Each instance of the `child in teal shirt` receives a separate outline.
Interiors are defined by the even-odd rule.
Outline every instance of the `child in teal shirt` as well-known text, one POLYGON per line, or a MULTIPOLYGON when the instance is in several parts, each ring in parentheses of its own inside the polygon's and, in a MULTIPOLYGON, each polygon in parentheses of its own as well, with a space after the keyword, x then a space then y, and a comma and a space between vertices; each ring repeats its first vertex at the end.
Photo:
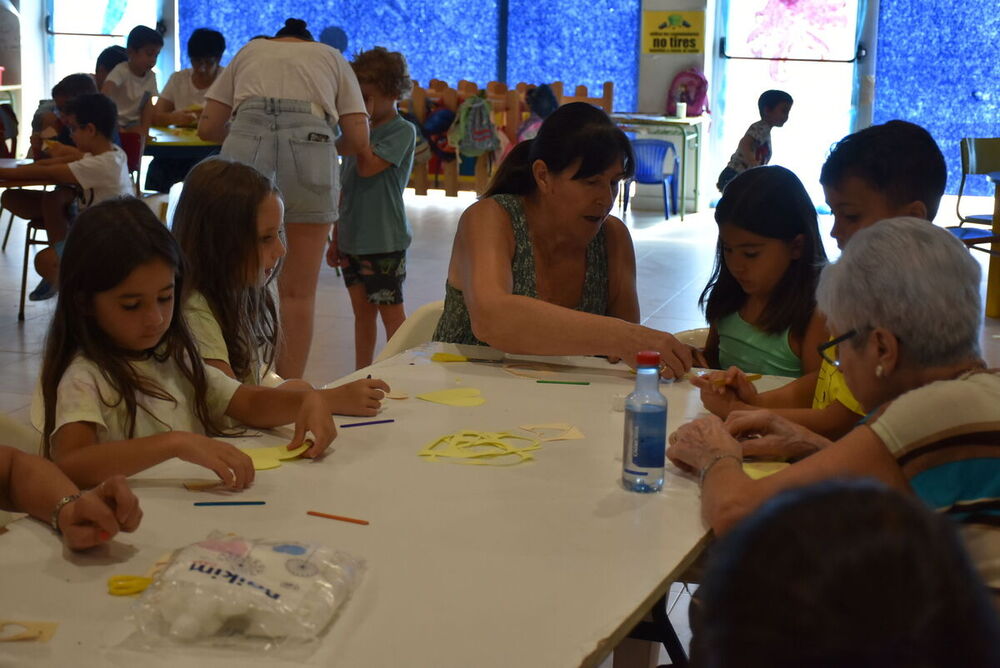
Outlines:
POLYGON ((406 251, 412 239, 412 231, 406 216, 402 195, 409 179, 413 161, 416 133, 415 127, 396 113, 396 102, 409 93, 412 86, 406 62, 402 54, 377 47, 357 55, 352 65, 359 82, 370 119, 371 131, 369 147, 357 155, 345 157, 342 167, 342 197, 341 216, 334 229, 334 237, 327 254, 328 264, 342 268, 354 312, 356 364, 359 369, 372 363, 376 338, 378 316, 382 319, 387 341, 405 319, 402 289, 406 274, 406 251))

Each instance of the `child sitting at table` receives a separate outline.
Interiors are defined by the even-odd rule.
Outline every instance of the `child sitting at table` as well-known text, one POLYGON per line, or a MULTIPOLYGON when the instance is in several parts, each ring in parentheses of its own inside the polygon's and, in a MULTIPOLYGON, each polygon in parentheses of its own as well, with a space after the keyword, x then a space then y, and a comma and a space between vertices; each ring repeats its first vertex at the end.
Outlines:
POLYGON ((817 346, 826 338, 825 323, 815 307, 815 288, 826 257, 819 233, 815 208, 798 178, 784 167, 756 167, 737 176, 725 190, 714 215, 720 228, 716 260, 712 275, 699 300, 710 326, 704 356, 712 367, 737 367, 745 372, 797 377, 819 369, 820 361, 817 346))
MULTIPOLYGON (((331 417, 341 390, 283 390, 242 384, 214 368, 205 366, 180 311, 186 280, 182 251, 170 232, 139 199, 123 198, 94 206, 80 215, 68 238, 62 262, 64 284, 47 337, 41 376, 41 404, 35 405, 32 418, 43 434, 43 450, 77 485, 93 485, 111 475, 128 476, 175 457, 212 469, 231 489, 245 489, 254 479, 252 459, 234 446, 203 436, 229 434, 226 417, 262 429, 295 422, 290 450, 304 444, 307 430, 312 432, 313 443, 302 453, 308 457, 321 456, 337 433, 331 417)), ((370 415, 378 409, 378 401, 372 401, 370 415)))
POLYGON ((121 476, 114 476, 102 482, 93 489, 83 492, 56 466, 43 458, 22 452, 14 448, 0 445, 0 510, 23 512, 51 526, 61 537, 66 546, 76 551, 93 547, 109 540, 120 531, 132 532, 139 526, 142 515, 137 499, 121 476))
POLYGON ((145 137, 152 123, 153 113, 152 98, 158 95, 156 76, 152 70, 163 46, 163 38, 156 30, 140 25, 132 29, 127 38, 127 48, 128 60, 117 65, 108 75, 101 88, 101 92, 108 96, 116 103, 118 110, 118 124, 122 130, 137 132, 145 137))
MULTIPOLYGON (((189 289, 183 304, 183 315, 205 363, 244 383, 256 385, 280 383, 281 379, 271 372, 280 335, 273 287, 284 256, 282 199, 272 181, 251 166, 223 158, 212 158, 201 163, 188 174, 173 220, 173 231, 187 260, 189 289)), ((337 388, 340 395, 333 408, 337 413, 372 416, 388 386, 382 380, 362 379, 337 388)), ((282 388, 313 389, 305 380, 290 380, 280 384, 282 388)))
POLYGON ((410 177, 415 147, 416 128, 398 114, 395 104, 413 88, 403 54, 377 47, 356 55, 352 65, 359 82, 371 123, 370 145, 359 153, 344 157, 342 172, 342 208, 327 255, 328 265, 343 267, 344 281, 349 293, 355 318, 355 361, 357 369, 371 364, 375 347, 378 316, 382 319, 387 341, 405 320, 402 289, 406 274, 406 251, 412 240, 412 231, 405 212, 403 193, 410 177))
POLYGON ((59 277, 59 258, 68 228, 78 208, 85 208, 103 201, 134 193, 134 188, 128 173, 125 153, 111 141, 117 115, 114 103, 103 94, 85 94, 67 102, 63 120, 78 151, 68 152, 64 155, 6 169, 0 168, 0 179, 40 180, 59 185, 52 192, 18 189, 4 191, 0 200, 5 208, 22 218, 43 221, 49 245, 35 256, 35 267, 43 279, 28 297, 34 301, 48 299, 56 294, 59 277))
MULTIPOLYGON (((932 220, 936 215, 946 183, 946 166, 941 150, 926 129, 908 122, 895 120, 884 124, 869 127, 844 138, 834 146, 821 170, 820 180, 834 218, 831 234, 842 250, 855 233, 887 218, 909 216, 932 220)), ((838 369, 824 360, 817 373, 808 374, 776 390, 759 394, 737 368, 711 378, 726 384, 712 384, 708 381, 694 380, 702 389, 702 399, 706 408, 724 419, 731 411, 766 407, 779 415, 832 439, 843 437, 864 414, 838 369)))
POLYGON ((787 122, 793 99, 787 92, 779 90, 767 90, 758 98, 758 108, 761 120, 751 124, 740 142, 736 152, 732 155, 727 166, 720 174, 717 186, 723 193, 726 185, 739 174, 753 167, 767 165, 772 154, 770 132, 773 127, 781 127, 787 122))
MULTIPOLYGON (((158 126, 196 126, 205 102, 205 94, 220 72, 220 62, 227 46, 223 35, 217 31, 205 28, 198 28, 192 32, 187 44, 187 51, 192 67, 173 73, 161 93, 153 110, 153 125, 158 126)), ((202 158, 169 158, 158 156, 153 159, 147 171, 145 186, 148 191, 168 192, 173 184, 182 181, 191 169, 202 158)))
POLYGON ((128 54, 126 49, 119 45, 113 45, 103 50, 96 60, 94 78, 98 91, 100 91, 105 81, 112 70, 120 63, 128 61, 128 54))
POLYGON ((31 151, 30 156, 36 159, 59 156, 62 147, 75 147, 70 131, 63 118, 67 103, 80 95, 97 93, 98 91, 92 76, 83 72, 66 76, 51 89, 52 99, 40 101, 31 121, 32 134, 30 136, 31 151))

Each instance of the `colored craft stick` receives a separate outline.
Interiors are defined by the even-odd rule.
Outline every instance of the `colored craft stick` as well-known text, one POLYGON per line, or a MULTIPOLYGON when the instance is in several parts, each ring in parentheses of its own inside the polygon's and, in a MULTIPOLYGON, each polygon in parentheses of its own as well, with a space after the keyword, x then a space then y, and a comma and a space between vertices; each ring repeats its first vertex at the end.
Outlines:
POLYGON ((554 380, 536 380, 536 383, 543 384, 556 384, 579 385, 590 385, 590 381, 576 381, 554 380))
POLYGON ((307 515, 329 519, 369 526, 370 521, 324 513, 316 511, 307 511, 307 515))
POLYGON ((394 422, 394 419, 382 419, 384 420, 379 420, 360 422, 345 424, 340 425, 341 428, 353 427, 382 424, 394 422))
POLYGON ((202 502, 194 502, 194 506, 252 506, 265 505, 266 501, 206 501, 202 502))

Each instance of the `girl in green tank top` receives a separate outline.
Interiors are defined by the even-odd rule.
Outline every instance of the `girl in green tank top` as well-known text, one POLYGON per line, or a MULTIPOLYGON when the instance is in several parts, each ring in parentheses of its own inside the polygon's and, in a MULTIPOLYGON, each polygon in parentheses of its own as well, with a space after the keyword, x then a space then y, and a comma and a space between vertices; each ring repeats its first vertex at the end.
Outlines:
POLYGON ((715 213, 719 234, 715 267, 699 302, 711 327, 704 355, 712 366, 724 369, 735 366, 746 372, 796 377, 817 370, 821 361, 816 348, 826 337, 825 325, 815 306, 815 290, 826 256, 819 234, 815 209, 799 179, 786 168, 771 166, 754 168, 740 174, 727 185, 715 213))

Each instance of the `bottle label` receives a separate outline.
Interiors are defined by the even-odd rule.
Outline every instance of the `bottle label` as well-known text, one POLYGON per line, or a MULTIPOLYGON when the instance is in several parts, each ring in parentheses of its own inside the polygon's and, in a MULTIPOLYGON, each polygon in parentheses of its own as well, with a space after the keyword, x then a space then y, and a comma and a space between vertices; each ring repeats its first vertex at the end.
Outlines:
POLYGON ((625 441, 627 457, 626 465, 644 468, 663 468, 665 464, 666 430, 666 410, 634 412, 627 410, 625 424, 625 441))

